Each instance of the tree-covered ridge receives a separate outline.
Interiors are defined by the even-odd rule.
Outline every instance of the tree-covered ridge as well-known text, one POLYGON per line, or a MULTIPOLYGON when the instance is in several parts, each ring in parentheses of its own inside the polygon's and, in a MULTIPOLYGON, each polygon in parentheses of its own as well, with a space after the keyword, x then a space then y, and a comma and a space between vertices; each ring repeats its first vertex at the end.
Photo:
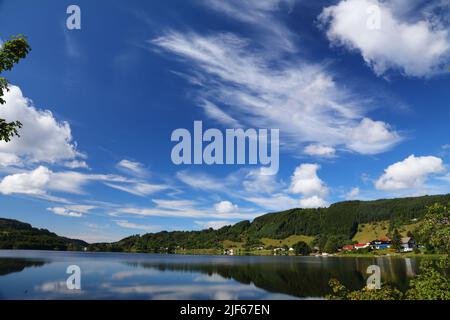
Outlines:
POLYGON ((276 213, 272 213, 256 218, 253 222, 244 221, 232 226, 227 226, 217 230, 209 230, 185 232, 163 232, 151 234, 131 236, 113 244, 97 244, 90 246, 91 250, 102 251, 165 252, 171 252, 178 248, 191 249, 222 249, 224 240, 243 242, 249 247, 256 247, 261 244, 261 238, 283 239, 293 235, 299 235, 312 236, 316 238, 315 245, 330 252, 334 251, 353 238, 358 229, 358 225, 368 223, 380 221, 389 221, 389 232, 393 232, 395 228, 424 218, 427 212, 427 208, 436 204, 445 204, 450 203, 450 195, 441 195, 411 198, 393 199, 387 199, 372 201, 349 201, 334 204, 328 208, 314 209, 294 209, 276 213))
POLYGON ((33 228, 30 224, 24 223, 14 220, 0 218, 0 249, 23 249, 46 250, 80 250, 88 245, 87 243, 81 240, 74 240, 59 236, 45 229, 33 228))
POLYGON ((352 201, 337 203, 328 208, 314 209, 294 209, 276 213, 267 214, 257 218, 253 222, 245 221, 216 230, 162 232, 131 236, 114 243, 102 243, 89 245, 83 241, 64 238, 44 229, 37 229, 28 224, 13 220, 0 219, 0 249, 33 249, 56 250, 79 250, 86 246, 92 251, 155 252, 174 252, 180 249, 223 249, 226 240, 243 244, 244 249, 249 249, 261 246, 263 238, 277 239, 284 239, 290 236, 297 235, 314 237, 314 245, 327 252, 334 252, 345 244, 350 243, 360 224, 382 221, 389 221, 389 233, 394 233, 397 227, 419 221, 424 225, 420 232, 415 236, 431 251, 441 253, 448 252, 448 248, 441 248, 436 245, 448 237, 449 211, 446 206, 450 201, 450 195, 440 195, 398 199, 391 199, 372 201, 352 201))

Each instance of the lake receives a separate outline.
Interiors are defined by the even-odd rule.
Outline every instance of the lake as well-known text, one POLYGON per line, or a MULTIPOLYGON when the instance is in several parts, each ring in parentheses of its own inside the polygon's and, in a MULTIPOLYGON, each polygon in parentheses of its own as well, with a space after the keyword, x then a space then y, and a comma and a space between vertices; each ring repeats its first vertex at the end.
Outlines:
POLYGON ((192 256, 145 254, 92 253, 0 250, 0 299, 174 299, 203 300, 214 299, 221 300, 244 299, 320 299, 329 293, 328 281, 332 278, 337 278, 350 289, 360 289, 365 285, 367 277, 367 266, 378 265, 381 269, 381 276, 384 283, 394 284, 399 288, 405 291, 409 280, 419 272, 419 262, 417 258, 405 258, 299 257, 276 256, 264 257, 240 256, 192 256), (70 275, 65 272, 70 265, 80 266, 81 274, 81 290, 69 290, 66 281, 70 275))

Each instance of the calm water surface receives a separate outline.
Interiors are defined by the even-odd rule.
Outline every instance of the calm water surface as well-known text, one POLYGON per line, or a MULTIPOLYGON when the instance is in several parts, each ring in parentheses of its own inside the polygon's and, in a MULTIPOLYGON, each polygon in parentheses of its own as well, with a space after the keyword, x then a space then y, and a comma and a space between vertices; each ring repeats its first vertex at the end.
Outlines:
POLYGON ((417 259, 387 258, 290 257, 261 257, 189 256, 140 254, 86 253, 29 251, 0 251, 0 299, 225 299, 290 299, 321 298, 329 293, 328 282, 332 278, 338 279, 349 288, 360 289, 365 285, 367 276, 366 271, 368 266, 375 264, 381 266, 383 282, 391 283, 404 290, 407 286, 409 280, 419 272, 419 263, 417 259), (69 265, 78 265, 81 269, 81 290, 67 290, 66 280, 69 276, 66 271, 69 265))

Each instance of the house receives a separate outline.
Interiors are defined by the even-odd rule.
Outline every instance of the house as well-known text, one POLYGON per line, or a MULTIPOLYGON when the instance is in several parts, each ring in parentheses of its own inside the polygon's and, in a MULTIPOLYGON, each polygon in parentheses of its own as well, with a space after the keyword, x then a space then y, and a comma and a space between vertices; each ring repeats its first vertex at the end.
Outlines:
POLYGON ((342 250, 345 251, 351 251, 355 250, 355 246, 353 245, 347 245, 343 246, 342 250))
POLYGON ((354 246, 356 250, 365 249, 370 247, 370 243, 357 243, 359 244, 355 244, 354 246))
POLYGON ((412 252, 416 247, 417 249, 417 244, 414 238, 410 237, 405 237, 401 239, 401 247, 402 247, 401 251, 404 252, 412 252))
POLYGON ((233 256, 234 254, 234 249, 225 249, 224 251, 224 255, 226 255, 233 256))
POLYGON ((375 240, 371 242, 370 243, 370 247, 373 249, 378 250, 389 249, 391 246, 392 242, 387 238, 383 239, 375 240))

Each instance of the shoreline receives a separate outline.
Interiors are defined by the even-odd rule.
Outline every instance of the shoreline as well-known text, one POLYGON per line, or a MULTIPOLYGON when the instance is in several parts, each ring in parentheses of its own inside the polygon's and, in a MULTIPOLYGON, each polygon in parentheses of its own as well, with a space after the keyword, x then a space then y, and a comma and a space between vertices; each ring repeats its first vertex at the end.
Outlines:
POLYGON ((203 251, 201 252, 195 252, 191 251, 182 253, 166 253, 144 252, 125 252, 103 251, 70 251, 52 250, 30 249, 0 249, 0 252, 12 251, 23 252, 29 251, 34 252, 72 253, 97 254, 121 254, 125 255, 130 254, 156 255, 169 256, 209 256, 232 257, 307 257, 330 258, 392 258, 396 259, 415 258, 421 258, 436 259, 448 256, 448 254, 424 254, 407 253, 403 254, 399 253, 375 255, 376 254, 340 254, 340 253, 325 255, 308 255, 304 256, 298 255, 286 255, 252 254, 253 253, 244 254, 226 255, 212 252, 208 253, 203 251))

